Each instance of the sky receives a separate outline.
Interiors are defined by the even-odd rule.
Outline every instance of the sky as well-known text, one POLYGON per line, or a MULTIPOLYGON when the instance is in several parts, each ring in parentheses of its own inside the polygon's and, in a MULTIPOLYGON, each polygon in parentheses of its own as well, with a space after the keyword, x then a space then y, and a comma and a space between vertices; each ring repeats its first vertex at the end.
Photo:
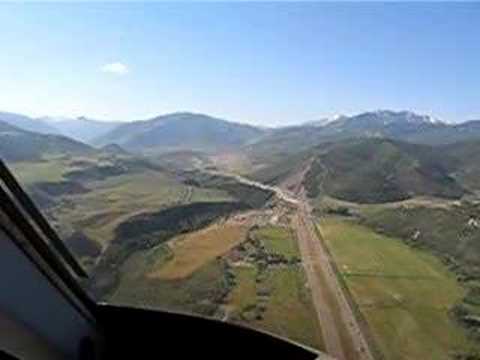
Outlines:
POLYGON ((102 120, 137 120, 175 111, 193 111, 250 124, 280 126, 310 121, 339 114, 353 114, 377 109, 410 110, 435 116, 445 121, 458 122, 480 117, 480 3, 242 3, 101 3, 0 4, 0 110, 35 116, 85 116, 102 120))

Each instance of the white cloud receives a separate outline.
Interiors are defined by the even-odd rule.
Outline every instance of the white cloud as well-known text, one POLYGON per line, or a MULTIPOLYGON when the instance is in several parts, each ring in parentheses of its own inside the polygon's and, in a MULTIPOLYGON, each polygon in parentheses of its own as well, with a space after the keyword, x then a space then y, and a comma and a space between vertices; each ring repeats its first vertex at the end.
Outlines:
POLYGON ((112 63, 106 64, 101 67, 101 71, 107 73, 115 74, 120 76, 128 74, 129 70, 127 66, 125 64, 118 62, 114 62, 112 63))

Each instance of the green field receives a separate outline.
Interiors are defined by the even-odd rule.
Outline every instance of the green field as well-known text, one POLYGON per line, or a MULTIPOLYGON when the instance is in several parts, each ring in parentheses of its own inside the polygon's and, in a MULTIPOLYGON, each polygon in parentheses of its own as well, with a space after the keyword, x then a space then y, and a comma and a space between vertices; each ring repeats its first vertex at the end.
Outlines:
POLYGON ((290 228, 288 228, 277 226, 265 226, 255 232, 255 236, 259 237, 262 241, 268 251, 274 253, 282 255, 286 258, 290 259, 294 257, 299 257, 299 252, 295 237, 294 237, 290 228))
POLYGON ((46 182, 44 181, 53 182, 62 181, 64 175, 68 168, 68 164, 60 160, 43 160, 45 161, 27 162, 19 162, 8 164, 11 171, 22 185, 30 185, 36 182, 46 182))
POLYGON ((157 256, 169 256, 157 249, 137 253, 130 257, 120 270, 121 277, 117 289, 105 300, 117 304, 154 308, 183 312, 212 317, 220 317, 219 308, 219 303, 228 290, 223 263, 219 260, 214 260, 204 265, 190 276, 183 279, 167 280, 146 276, 158 260, 157 256))
POLYGON ((310 293, 306 285, 306 279, 301 263, 291 261, 300 257, 295 238, 290 228, 275 226, 266 226, 252 232, 254 241, 244 245, 244 258, 240 265, 234 266, 235 286, 227 299, 227 306, 231 320, 261 329, 318 349, 324 349, 320 326, 317 320, 310 293), (287 262, 279 265, 272 258, 280 256, 287 262))
POLYGON ((103 244, 108 243, 113 237, 113 231, 118 224, 139 213, 154 211, 166 207, 190 202, 194 200, 205 201, 218 201, 231 199, 225 192, 215 190, 195 188, 191 189, 184 185, 175 181, 161 173, 155 172, 147 172, 143 174, 124 175, 95 184, 90 192, 76 196, 71 196, 69 202, 73 206, 67 206, 63 203, 53 210, 60 223, 69 223, 76 227, 81 227, 90 237, 103 244))
POLYGON ((86 236, 104 246, 108 244, 113 238, 114 229, 122 222, 137 214, 152 211, 171 206, 193 202, 203 202, 228 201, 233 198, 222 190, 189 186, 182 183, 166 171, 157 171, 140 162, 135 163, 135 159, 127 156, 111 157, 103 157, 99 155, 87 156, 50 157, 38 162, 17 162, 11 164, 11 169, 28 191, 33 193, 39 183, 55 185, 61 182, 65 184, 80 184, 87 191, 79 194, 71 192, 56 196, 49 194, 42 195, 50 200, 50 207, 43 209, 62 236, 76 230, 81 230, 86 236), (104 166, 116 166, 123 167, 128 166, 132 169, 120 174, 108 175, 98 179, 72 178, 72 171, 89 171, 93 173, 104 166))
MULTIPOLYGON (((273 255, 273 250, 262 243, 254 246, 250 240, 246 240, 228 253, 219 257, 209 255, 209 262, 195 260, 195 268, 187 274, 177 264, 192 258, 192 254, 184 252, 183 246, 193 251, 202 251, 202 241, 213 239, 207 228, 174 240, 178 245, 163 244, 152 249, 135 252, 119 269, 120 279, 118 286, 111 294, 108 300, 117 303, 161 308, 222 318, 227 312, 229 321, 239 323, 272 333, 318 349, 323 349, 320 326, 317 321, 301 263, 268 264, 268 257, 273 255), (237 253, 236 259, 241 261, 230 266, 232 253, 237 253), (238 250, 241 246, 243 251, 238 250)), ((288 242, 279 249, 288 249, 288 254, 294 257, 299 255, 294 245, 295 241, 288 229, 279 227, 265 227, 255 231, 257 240, 288 242)), ((245 235, 239 227, 224 226, 214 239, 217 243, 224 237, 226 245, 216 244, 217 247, 229 249, 231 241, 225 231, 232 229, 234 237, 244 239, 245 235)), ((206 249, 210 255, 210 245, 206 249)))
POLYGON ((461 353, 469 350, 471 346, 463 329, 454 322, 448 311, 460 301, 464 295, 464 290, 456 281, 454 277, 439 260, 428 253, 412 249, 399 240, 378 234, 367 228, 359 225, 350 220, 330 217, 320 220, 320 229, 333 255, 341 274, 367 322, 376 342, 387 359, 448 359, 455 352, 461 353))
POLYGON ((248 325, 318 349, 323 349, 320 328, 315 315, 310 293, 305 287, 306 280, 302 268, 298 266, 268 270, 258 281, 258 270, 253 267, 240 266, 234 269, 237 284, 228 299, 228 303, 233 321, 243 323, 248 325))
MULTIPOLYGON (((92 154, 90 155, 67 155, 63 156, 59 155, 44 155, 41 160, 12 162, 8 163, 10 169, 22 185, 28 186, 40 182, 59 182, 65 180, 65 176, 68 172, 89 166, 106 165, 112 163, 109 158, 100 154, 92 154)), ((121 156, 116 159, 124 159, 121 156)))

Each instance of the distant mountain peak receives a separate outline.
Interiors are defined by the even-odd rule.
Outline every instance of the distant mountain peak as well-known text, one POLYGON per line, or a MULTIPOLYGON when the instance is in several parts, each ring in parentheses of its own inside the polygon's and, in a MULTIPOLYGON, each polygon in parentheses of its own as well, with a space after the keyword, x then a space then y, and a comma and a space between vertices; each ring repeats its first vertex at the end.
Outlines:
POLYGON ((384 126, 405 124, 414 125, 421 125, 425 124, 432 125, 446 124, 439 119, 429 115, 423 115, 410 111, 398 111, 379 109, 379 110, 364 112, 353 116, 349 116, 342 114, 337 114, 331 117, 327 117, 305 123, 304 125, 309 126, 321 127, 328 126, 338 127, 349 121, 358 122, 362 121, 365 122, 371 122, 378 123, 384 126))
POLYGON ((9 112, 0 112, 0 120, 14 126, 24 130, 36 132, 44 134, 54 134, 58 133, 57 129, 56 129, 47 122, 41 119, 37 118, 32 118, 28 116, 13 113, 9 112))
POLYGON ((68 136, 79 141, 88 143, 92 141, 92 139, 102 135, 110 131, 121 123, 112 121, 100 121, 84 116, 80 116, 78 117, 43 117, 41 120, 57 130, 57 133, 68 136))
POLYGON ((151 119, 123 124, 105 135, 96 139, 96 145, 104 145, 112 142, 118 144, 128 150, 139 151, 145 150, 162 152, 182 150, 209 151, 214 151, 237 148, 263 135, 265 131, 250 125, 236 123, 200 113, 184 112, 176 112, 176 113, 161 115, 151 119))
POLYGON ((444 122, 437 118, 429 115, 423 114, 419 114, 411 111, 405 110, 401 111, 385 110, 382 109, 371 112, 366 112, 357 116, 367 115, 371 115, 383 118, 386 123, 391 122, 400 122, 415 123, 419 124, 423 123, 430 124, 444 124, 444 122))
POLYGON ((316 120, 310 121, 305 123, 304 125, 310 126, 321 127, 328 125, 332 123, 346 119, 347 119, 347 116, 342 114, 336 114, 331 117, 327 117, 316 120))
POLYGON ((333 122, 334 121, 335 121, 343 119, 347 117, 346 115, 342 114, 336 114, 331 118, 333 122))

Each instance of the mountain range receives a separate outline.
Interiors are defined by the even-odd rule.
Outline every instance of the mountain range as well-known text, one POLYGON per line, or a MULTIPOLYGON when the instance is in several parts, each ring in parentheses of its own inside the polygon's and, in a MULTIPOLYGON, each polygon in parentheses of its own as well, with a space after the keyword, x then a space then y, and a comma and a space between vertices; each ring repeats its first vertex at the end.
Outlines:
POLYGON ((463 140, 480 138, 480 121, 478 128, 472 127, 471 131, 465 132, 459 130, 460 125, 451 125, 426 115, 420 115, 407 111, 396 112, 387 110, 368 112, 352 116, 337 116, 333 119, 325 119, 315 122, 311 122, 301 125, 281 128, 274 131, 257 143, 253 144, 247 149, 253 157, 261 157, 268 153, 269 157, 281 154, 290 153, 292 149, 304 150, 321 143, 359 137, 389 138, 421 144, 441 144, 454 143, 459 139, 463 140))
POLYGON ((83 117, 79 117, 74 119, 70 118, 59 118, 45 117, 38 120, 46 123, 55 130, 55 133, 64 135, 83 142, 90 143, 95 139, 109 132, 121 124, 120 122, 112 121, 100 121, 83 117))
POLYGON ((62 135, 48 134, 26 130, 10 124, 6 122, 0 121, 0 158, 11 162, 18 161, 41 161, 43 157, 50 155, 87 154, 93 153, 95 150, 90 146, 83 143, 62 135))
POLYGON ((0 113, 0 157, 10 161, 40 161, 47 156, 86 155, 97 153, 119 155, 128 153, 161 156, 168 154, 191 154, 198 159, 214 154, 235 154, 247 159, 248 167, 244 172, 254 179, 267 183, 281 183, 290 176, 308 167, 304 184, 310 197, 326 194, 339 199, 362 203, 378 203, 402 200, 417 196, 433 196, 457 199, 467 194, 479 192, 480 160, 480 120, 453 125, 444 123, 430 117, 409 112, 385 111, 366 112, 355 116, 340 116, 328 121, 274 129, 257 127, 231 122, 201 114, 183 112, 160 116, 152 119, 127 123, 103 123, 85 118, 75 119, 35 119, 13 114, 0 113), (91 140, 83 142, 78 138, 91 140), (72 134, 71 138, 62 134, 72 134))
POLYGON ((219 151, 235 149, 245 145, 258 139, 264 134, 265 130, 257 127, 231 122, 201 114, 182 112, 157 117, 149 120, 126 123, 119 126, 94 140, 93 145, 105 145, 113 142, 128 150, 139 151, 152 151, 163 152, 183 150, 200 151, 219 151))
POLYGON ((58 130, 46 122, 39 119, 32 118, 24 115, 6 112, 0 112, 0 121, 17 127, 21 129, 36 132, 43 134, 57 134, 58 130))
POLYGON ((6 112, 0 112, 0 121, 17 127, 24 130, 45 134, 60 135, 64 135, 76 140, 89 143, 94 139, 102 135, 111 130, 120 124, 119 122, 109 121, 101 121, 90 119, 84 117, 72 118, 44 117, 34 118, 24 115, 6 112))
POLYGON ((421 115, 408 111, 379 110, 351 116, 343 115, 295 126, 275 128, 263 128, 229 121, 198 113, 180 112, 159 116, 152 119, 128 122, 105 122, 82 117, 74 119, 45 117, 36 119, 21 115, 9 113, 0 113, 0 122, 14 126, 21 130, 34 132, 39 134, 62 135, 95 147, 116 144, 127 151, 142 153, 163 153, 176 151, 215 152, 236 151, 240 150, 251 158, 260 161, 267 159, 271 162, 282 157, 286 154, 299 153, 321 144, 355 138, 382 138, 427 145, 446 145, 466 141, 480 139, 480 121, 470 121, 458 124, 448 124, 426 115, 421 115))

